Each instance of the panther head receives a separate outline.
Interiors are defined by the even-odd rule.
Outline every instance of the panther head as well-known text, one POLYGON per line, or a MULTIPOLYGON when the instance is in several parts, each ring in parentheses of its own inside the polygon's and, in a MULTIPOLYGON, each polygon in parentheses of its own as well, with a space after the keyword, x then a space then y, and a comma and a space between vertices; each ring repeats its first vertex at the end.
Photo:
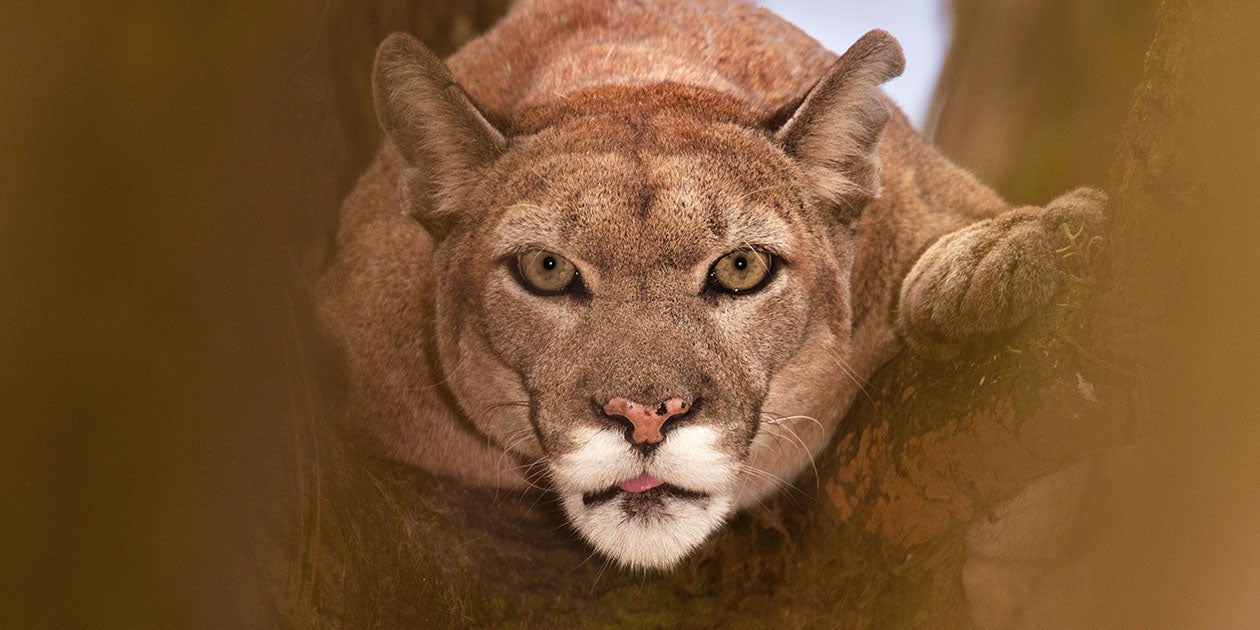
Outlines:
POLYGON ((666 567, 676 562, 712 533, 735 509, 756 502, 803 471, 831 434, 853 382, 844 373, 851 329, 849 277, 854 247, 854 221, 879 188, 879 143, 890 113, 878 84, 900 73, 904 61, 895 39, 874 30, 841 56, 823 78, 784 112, 766 112, 724 93, 676 83, 596 86, 517 112, 483 112, 460 87, 442 62, 409 36, 394 35, 378 51, 374 80, 377 113, 403 164, 401 203, 433 238, 434 316, 442 376, 467 419, 485 439, 519 460, 539 464, 574 528, 594 547, 629 567, 666 567))

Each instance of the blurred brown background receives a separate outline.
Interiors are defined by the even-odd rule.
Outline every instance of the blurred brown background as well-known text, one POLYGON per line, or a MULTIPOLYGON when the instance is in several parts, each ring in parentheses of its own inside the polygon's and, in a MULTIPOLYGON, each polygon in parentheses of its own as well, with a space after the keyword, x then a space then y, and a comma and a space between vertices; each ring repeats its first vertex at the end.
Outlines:
MULTIPOLYGON (((292 466, 308 419, 322 413, 320 342, 312 333, 303 287, 323 262, 338 202, 377 143, 366 78, 374 44, 392 30, 410 30, 443 54, 493 21, 504 2, 254 3, 93 5, 20 1, 7 4, 0 52, 0 378, 1 625, 9 627, 250 627, 274 620, 257 586, 271 558, 258 558, 259 538, 294 494, 292 466)), ((1153 392, 1155 434, 1177 457, 1159 472, 1168 490, 1123 524, 1168 517, 1134 535, 1163 551, 1141 569, 1160 573, 1153 586, 1133 578, 1123 585, 1208 628, 1258 618, 1253 584, 1260 551, 1254 540, 1259 472, 1255 451, 1260 275, 1256 85, 1255 11, 1243 2, 1208 2, 1170 18, 1185 26, 1147 66, 1176 70, 1179 58, 1196 60, 1186 90, 1203 98, 1154 102, 1150 122, 1119 132, 1139 87, 1143 42, 1155 24, 1148 10, 1080 2, 1000 25, 1001 13, 959 0, 959 33, 996 34, 1023 52, 1001 54, 977 34, 955 51, 947 66, 936 136, 947 150, 1018 201, 1039 202, 1075 183, 1112 183, 1134 192, 1128 207, 1163 210, 1122 219, 1120 249, 1132 263, 1115 273, 1139 279, 1122 306, 1142 305, 1148 332, 1120 346, 1145 348, 1139 367, 1153 392), (1064 40, 1043 38, 1053 17, 1081 17, 1064 40), (1125 150, 1140 152, 1137 176, 1112 165, 1125 150), (1074 54, 1091 43, 1103 46, 1097 55, 1074 54), (1185 42, 1217 41, 1210 51, 1185 42)))
POLYGON ((1044 204, 1068 188, 1083 185, 1107 188, 1121 130, 1129 115, 1144 66, 1145 54, 1155 33, 1158 0, 1057 1, 948 0, 955 30, 928 118, 926 133, 953 159, 966 166, 1016 204, 1044 204))
POLYGON ((291 506, 293 476, 288 470, 303 422, 320 410, 314 399, 303 281, 318 270, 341 197, 377 144, 367 79, 374 47, 387 32, 410 29, 444 52, 493 21, 503 2, 360 3, 41 3, 19 0, 4 7, 5 36, 0 39, 0 257, 0 559, 0 626, 19 628, 249 627, 273 622, 256 587, 270 557, 257 558, 259 529, 291 506))

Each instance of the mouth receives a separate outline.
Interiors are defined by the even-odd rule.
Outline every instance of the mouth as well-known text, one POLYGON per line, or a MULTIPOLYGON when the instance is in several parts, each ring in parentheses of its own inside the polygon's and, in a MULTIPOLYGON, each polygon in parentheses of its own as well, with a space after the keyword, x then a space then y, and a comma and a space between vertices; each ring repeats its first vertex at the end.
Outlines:
POLYGON ((648 460, 628 451, 622 432, 609 429, 589 430, 589 435, 580 435, 586 445, 551 463, 553 483, 570 526, 596 551, 626 567, 641 569, 665 569, 676 564, 713 534, 731 513, 737 488, 739 460, 720 449, 719 433, 709 426, 679 426, 648 460))
POLYGON ((637 477, 621 481, 601 491, 587 492, 582 495, 583 506, 594 507, 616 500, 621 500, 621 509, 630 515, 643 515, 662 512, 665 500, 671 498, 696 501, 709 498, 710 494, 673 486, 645 472, 637 477))
POLYGON ((637 476, 624 479, 604 489, 563 495, 564 508, 571 523, 578 533, 599 551, 627 567, 663 569, 673 565, 699 545, 719 527, 731 510, 733 500, 718 489, 706 492, 681 487, 644 472, 637 476))

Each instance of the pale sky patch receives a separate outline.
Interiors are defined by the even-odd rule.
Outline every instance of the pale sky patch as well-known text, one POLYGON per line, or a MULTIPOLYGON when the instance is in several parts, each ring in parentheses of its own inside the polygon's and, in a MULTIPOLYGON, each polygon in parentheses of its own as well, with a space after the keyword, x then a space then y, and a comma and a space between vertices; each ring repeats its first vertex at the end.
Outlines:
POLYGON ((758 3, 795 24, 837 54, 842 53, 863 34, 874 28, 886 29, 899 40, 905 51, 907 62, 905 74, 885 85, 886 90, 908 115, 916 127, 921 129, 925 123, 933 89, 940 72, 949 38, 950 18, 943 0, 760 0, 758 3))

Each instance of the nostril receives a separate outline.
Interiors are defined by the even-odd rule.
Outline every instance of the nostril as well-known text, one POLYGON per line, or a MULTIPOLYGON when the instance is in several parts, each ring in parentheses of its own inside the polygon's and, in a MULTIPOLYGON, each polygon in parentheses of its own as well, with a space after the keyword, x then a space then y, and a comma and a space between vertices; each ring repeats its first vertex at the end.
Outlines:
POLYGON ((623 410, 613 407, 608 404, 601 404, 593 401, 592 406, 596 414, 603 416, 612 420, 625 423, 629 426, 630 423, 623 410))
POLYGON ((600 408, 606 416, 626 420, 630 426, 626 436, 632 443, 639 444, 647 443, 654 444, 664 440, 663 428, 666 422, 686 413, 694 408, 694 404, 681 398, 672 398, 656 406, 648 406, 623 397, 614 397, 600 408))
POLYGON ((662 415, 671 418, 686 414, 693 405, 686 400, 681 398, 673 398, 661 404, 657 411, 658 415, 662 415))
POLYGON ((597 405, 604 415, 614 418, 624 419, 629 421, 631 416, 643 413, 641 406, 634 402, 628 399, 620 397, 616 397, 601 405, 597 405))

